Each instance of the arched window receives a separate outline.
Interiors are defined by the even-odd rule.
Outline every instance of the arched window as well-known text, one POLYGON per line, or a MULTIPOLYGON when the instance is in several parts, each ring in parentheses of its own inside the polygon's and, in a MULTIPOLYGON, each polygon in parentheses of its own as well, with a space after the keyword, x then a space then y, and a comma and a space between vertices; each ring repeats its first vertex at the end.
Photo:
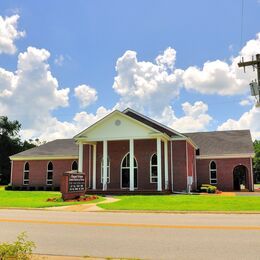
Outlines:
POLYGON ((215 162, 213 161, 211 161, 209 167, 210 180, 210 184, 217 184, 217 167, 215 162))
POLYGON ((48 185, 52 185, 53 183, 53 163, 51 162, 49 162, 47 166, 47 171, 46 184, 48 185))
POLYGON ((157 158, 157 154, 153 154, 150 160, 150 183, 157 183, 158 179, 158 170, 157 166, 158 166, 157 158))
POLYGON ((73 161, 71 168, 71 170, 76 171, 78 171, 78 165, 77 161, 73 161))
POLYGON ((24 166, 23 177, 23 185, 29 185, 29 164, 27 161, 24 166))
MULTIPOLYGON (((107 159, 107 183, 110 183, 110 160, 108 156, 107 159)), ((102 157, 101 164, 101 183, 103 183, 103 177, 104 179, 103 174, 103 159, 102 157)))
MULTIPOLYGON (((130 153, 129 153, 127 154, 126 154, 121 163, 121 187, 124 188, 130 188, 130 153)), ((134 157, 134 188, 137 188, 137 172, 138 168, 136 159, 134 157)))

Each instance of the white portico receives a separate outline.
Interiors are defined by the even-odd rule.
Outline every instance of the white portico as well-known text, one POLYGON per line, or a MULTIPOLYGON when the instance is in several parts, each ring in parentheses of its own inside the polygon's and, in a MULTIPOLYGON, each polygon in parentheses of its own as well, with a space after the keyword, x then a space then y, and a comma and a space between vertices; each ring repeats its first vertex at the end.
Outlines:
POLYGON ((109 190, 111 186, 114 189, 122 189, 126 185, 130 191, 145 187, 150 187, 157 191, 168 190, 169 175, 168 144, 170 137, 166 134, 135 119, 128 116, 121 112, 116 110, 82 132, 74 137, 79 147, 79 171, 84 172, 91 175, 91 186, 93 190, 102 188, 103 191, 109 190), (86 158, 86 151, 85 146, 90 147, 91 153, 87 154, 89 158, 86 158), (153 162, 150 161, 154 154, 156 157, 153 162), (88 167, 85 166, 88 162, 88 167))

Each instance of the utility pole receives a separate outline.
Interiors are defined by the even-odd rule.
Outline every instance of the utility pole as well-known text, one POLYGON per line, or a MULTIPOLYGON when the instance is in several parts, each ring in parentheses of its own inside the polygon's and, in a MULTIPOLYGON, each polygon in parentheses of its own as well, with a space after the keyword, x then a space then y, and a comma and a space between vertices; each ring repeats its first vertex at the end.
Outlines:
POLYGON ((254 95, 257 101, 256 106, 257 107, 259 107, 260 105, 260 54, 256 54, 256 58, 255 60, 252 56, 252 59, 253 60, 244 62, 244 60, 242 56, 242 61, 238 63, 238 67, 244 67, 244 73, 247 66, 252 66, 254 71, 256 68, 257 72, 257 81, 252 81, 252 83, 250 83, 251 94, 253 97, 254 95))

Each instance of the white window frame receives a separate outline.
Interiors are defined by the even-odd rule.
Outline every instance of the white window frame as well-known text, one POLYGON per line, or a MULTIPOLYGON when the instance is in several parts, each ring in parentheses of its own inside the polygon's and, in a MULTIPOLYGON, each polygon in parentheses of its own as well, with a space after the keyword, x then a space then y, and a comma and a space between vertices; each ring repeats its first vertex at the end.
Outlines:
MULTIPOLYGON (((107 183, 110 183, 110 159, 107 155, 107 183)), ((102 156, 101 163, 101 182, 103 185, 103 158, 102 156)))
POLYGON ((46 181, 46 185, 50 186, 53 185, 53 178, 54 166, 52 162, 50 160, 47 165, 47 170, 46 181), (52 173, 52 178, 50 179, 48 179, 48 174, 51 173, 52 173), (49 170, 49 166, 50 162, 52 165, 52 170, 49 170))
POLYGON ((74 160, 71 165, 71 170, 75 170, 73 168, 73 164, 76 163, 77 163, 77 169, 76 169, 78 172, 78 162, 75 160, 74 160))
POLYGON ((29 162, 26 162, 24 163, 23 172, 23 185, 29 185, 29 180, 30 178, 29 174, 30 175, 30 166, 29 162), (29 170, 25 170, 25 167, 27 163, 28 163, 29 169, 29 170), (28 179, 25 179, 25 173, 28 173, 28 179))
POLYGON ((217 184, 217 163, 215 161, 210 161, 209 168, 209 174, 210 180, 210 184, 215 185, 217 184), (216 166, 216 168, 214 169, 211 168, 211 166, 212 162, 214 162, 216 166), (212 178, 212 172, 215 172, 216 178, 212 178))
MULTIPOLYGON (((120 169, 121 189, 128 189, 131 187, 123 187, 122 184, 122 170, 125 169, 129 169, 129 173, 130 175, 130 152, 128 152, 128 154, 127 152, 121 161, 120 169), (123 166, 123 161, 124 163, 125 157, 126 159, 129 154, 129 162, 128 160, 126 164, 129 165, 129 166, 123 166)), ((138 163, 135 157, 134 158, 134 172, 136 169, 137 173, 137 177, 138 175, 138 163), (135 165, 136 162, 136 167, 135 165)), ((137 182, 136 180, 137 184, 135 188, 134 186, 134 189, 137 189, 138 185, 138 176, 137 178, 137 182)))
POLYGON ((150 158, 150 183, 158 183, 158 158, 157 153, 153 153, 151 157, 150 158), (152 159, 155 154, 157 158, 157 164, 152 164, 152 159), (156 172, 157 174, 156 176, 152 176, 152 168, 156 167, 154 168, 156 168, 156 172), (152 179, 156 179, 156 181, 154 180, 152 179))

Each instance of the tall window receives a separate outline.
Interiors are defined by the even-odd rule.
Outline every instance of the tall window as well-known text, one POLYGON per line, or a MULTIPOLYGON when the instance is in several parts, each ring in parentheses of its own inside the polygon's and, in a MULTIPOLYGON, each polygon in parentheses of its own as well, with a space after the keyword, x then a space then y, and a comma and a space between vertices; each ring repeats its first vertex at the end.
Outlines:
POLYGON ((49 162, 47 168, 47 173, 46 184, 48 185, 52 185, 53 183, 53 163, 51 162, 49 162))
MULTIPOLYGON (((108 156, 107 159, 107 183, 110 183, 110 160, 108 156)), ((103 183, 103 177, 104 179, 103 174, 103 159, 102 157, 101 164, 101 183, 103 183)))
POLYGON ((29 185, 29 164, 27 161, 24 166, 23 179, 23 185, 29 185))
MULTIPOLYGON (((121 166, 121 178, 122 176, 121 180, 122 188, 130 188, 130 153, 126 154, 122 161, 121 166)), ((138 168, 136 159, 134 157, 134 188, 137 188, 137 172, 138 168)))
POLYGON ((157 183, 158 179, 158 170, 157 166, 158 166, 157 158, 157 154, 153 154, 150 160, 150 182, 153 183, 157 183))
POLYGON ((71 168, 71 170, 76 171, 78 171, 78 165, 77 161, 73 161, 71 168))
POLYGON ((216 163, 213 161, 211 161, 210 164, 210 171, 209 169, 210 173, 210 184, 217 184, 217 170, 216 163))

